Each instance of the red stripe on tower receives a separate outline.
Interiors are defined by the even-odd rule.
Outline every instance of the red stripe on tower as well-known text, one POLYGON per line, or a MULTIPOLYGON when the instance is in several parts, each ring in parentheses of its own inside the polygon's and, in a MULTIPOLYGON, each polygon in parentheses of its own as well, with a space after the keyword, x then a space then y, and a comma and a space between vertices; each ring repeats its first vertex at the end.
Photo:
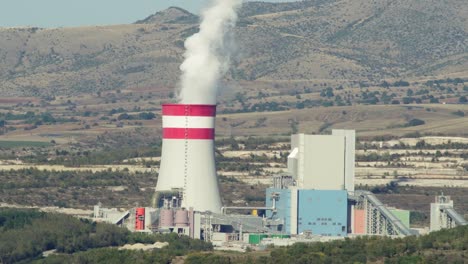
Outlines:
POLYGON ((166 139, 188 139, 209 140, 213 140, 215 135, 214 130, 213 128, 163 128, 163 138, 166 139))
POLYGON ((216 113, 216 105, 198 105, 176 104, 165 104, 162 109, 163 115, 163 139, 178 139, 182 140, 186 139, 193 140, 214 140, 215 133, 214 124, 216 113))
POLYGON ((172 192, 176 189, 182 189, 182 207, 187 208, 192 208, 196 211, 209 211, 217 213, 221 213, 221 202, 216 172, 214 148, 216 105, 167 104, 162 106, 162 133, 163 135, 161 157, 161 162, 156 190, 158 192, 172 192))
POLYGON ((164 104, 163 107, 162 112, 164 116, 202 116, 215 117, 216 115, 216 105, 195 105, 173 104, 164 104))

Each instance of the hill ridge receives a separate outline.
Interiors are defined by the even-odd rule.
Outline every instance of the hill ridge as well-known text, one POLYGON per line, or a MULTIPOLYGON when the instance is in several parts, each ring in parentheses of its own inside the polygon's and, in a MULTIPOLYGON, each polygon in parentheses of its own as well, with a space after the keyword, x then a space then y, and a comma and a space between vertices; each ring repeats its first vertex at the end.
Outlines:
MULTIPOLYGON (((369 2, 365 0, 315 0, 289 3, 273 3, 247 2, 240 12, 240 19, 235 31, 238 51, 233 59, 233 66, 226 78, 248 83, 257 81, 278 82, 313 82, 323 80, 380 83, 384 79, 404 79, 435 78, 449 74, 458 77, 468 77, 468 20, 465 16, 468 12, 468 7, 463 0, 444 2, 433 0, 423 3, 416 0, 386 0, 379 2, 369 2)), ((131 25, 123 25, 42 30, 36 28, 0 29, 0 80, 2 84, 0 91, 1 96, 23 95, 28 96, 40 96, 50 94, 73 94, 94 91, 124 89, 136 86, 152 87, 156 90, 176 86, 180 74, 179 67, 183 57, 185 39, 198 30, 198 17, 183 9, 172 7, 154 14, 131 25)))
POLYGON ((192 24, 198 22, 198 16, 195 15, 184 9, 179 7, 172 6, 166 9, 155 13, 149 16, 144 19, 136 21, 134 24, 140 24, 161 23, 185 23, 192 24))

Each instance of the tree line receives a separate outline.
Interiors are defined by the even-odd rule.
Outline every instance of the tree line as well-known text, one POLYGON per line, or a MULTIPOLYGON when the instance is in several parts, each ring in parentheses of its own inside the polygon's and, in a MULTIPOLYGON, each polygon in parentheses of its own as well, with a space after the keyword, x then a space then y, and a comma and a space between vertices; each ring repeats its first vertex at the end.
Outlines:
POLYGON ((0 263, 32 262, 39 263, 133 263, 134 260, 138 259, 137 263, 168 263, 177 256, 183 256, 192 251, 212 251, 212 245, 199 240, 194 240, 187 237, 180 237, 176 234, 152 234, 132 233, 126 229, 114 225, 102 223, 96 223, 86 219, 80 219, 70 216, 58 214, 41 212, 29 209, 0 208, 0 263), (121 246, 125 244, 141 243, 150 244, 157 242, 169 242, 168 246, 162 249, 157 249, 146 253, 137 251, 133 252, 125 250, 121 251, 113 247, 121 246), (42 252, 54 249, 58 254, 43 259, 42 252))
POLYGON ((291 246, 283 247, 274 247, 270 248, 270 254, 266 256, 252 253, 242 254, 192 253, 186 258, 185 263, 189 264, 214 263, 276 264, 307 263, 354 263, 416 263, 465 263, 467 257, 468 241, 468 226, 462 226, 453 229, 443 230, 419 237, 413 236, 392 239, 388 237, 361 237, 330 242, 302 243, 297 243, 291 246))

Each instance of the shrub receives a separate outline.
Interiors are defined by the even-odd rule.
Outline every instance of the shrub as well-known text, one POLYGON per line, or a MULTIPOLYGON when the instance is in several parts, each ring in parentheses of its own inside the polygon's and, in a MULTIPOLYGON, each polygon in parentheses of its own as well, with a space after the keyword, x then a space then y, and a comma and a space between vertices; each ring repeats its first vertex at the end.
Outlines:
POLYGON ((426 124, 424 123, 426 122, 420 119, 414 119, 410 120, 405 126, 407 127, 418 126, 426 124))

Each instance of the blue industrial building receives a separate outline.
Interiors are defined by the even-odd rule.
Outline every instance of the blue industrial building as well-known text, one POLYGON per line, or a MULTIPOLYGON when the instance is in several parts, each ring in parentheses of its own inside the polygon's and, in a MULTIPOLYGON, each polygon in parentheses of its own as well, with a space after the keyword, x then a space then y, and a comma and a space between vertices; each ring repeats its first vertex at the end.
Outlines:
POLYGON ((266 188, 266 207, 273 207, 273 202, 272 198, 274 193, 278 194, 276 200, 276 206, 277 210, 273 212, 274 211, 266 211, 266 215, 268 218, 279 219, 284 221, 284 225, 281 231, 285 231, 288 234, 291 229, 291 190, 287 189, 266 188))
POLYGON ((309 231, 313 234, 325 236, 346 236, 347 232, 347 191, 343 190, 298 190, 298 233, 301 233, 309 231))
POLYGON ((298 234, 306 232, 310 232, 315 235, 330 236, 346 236, 347 232, 347 219, 348 211, 347 190, 323 190, 291 189, 284 189, 268 188, 266 191, 266 206, 273 206, 272 197, 276 197, 276 210, 272 212, 267 212, 267 217, 283 220, 285 224, 282 231, 291 234, 298 234))

